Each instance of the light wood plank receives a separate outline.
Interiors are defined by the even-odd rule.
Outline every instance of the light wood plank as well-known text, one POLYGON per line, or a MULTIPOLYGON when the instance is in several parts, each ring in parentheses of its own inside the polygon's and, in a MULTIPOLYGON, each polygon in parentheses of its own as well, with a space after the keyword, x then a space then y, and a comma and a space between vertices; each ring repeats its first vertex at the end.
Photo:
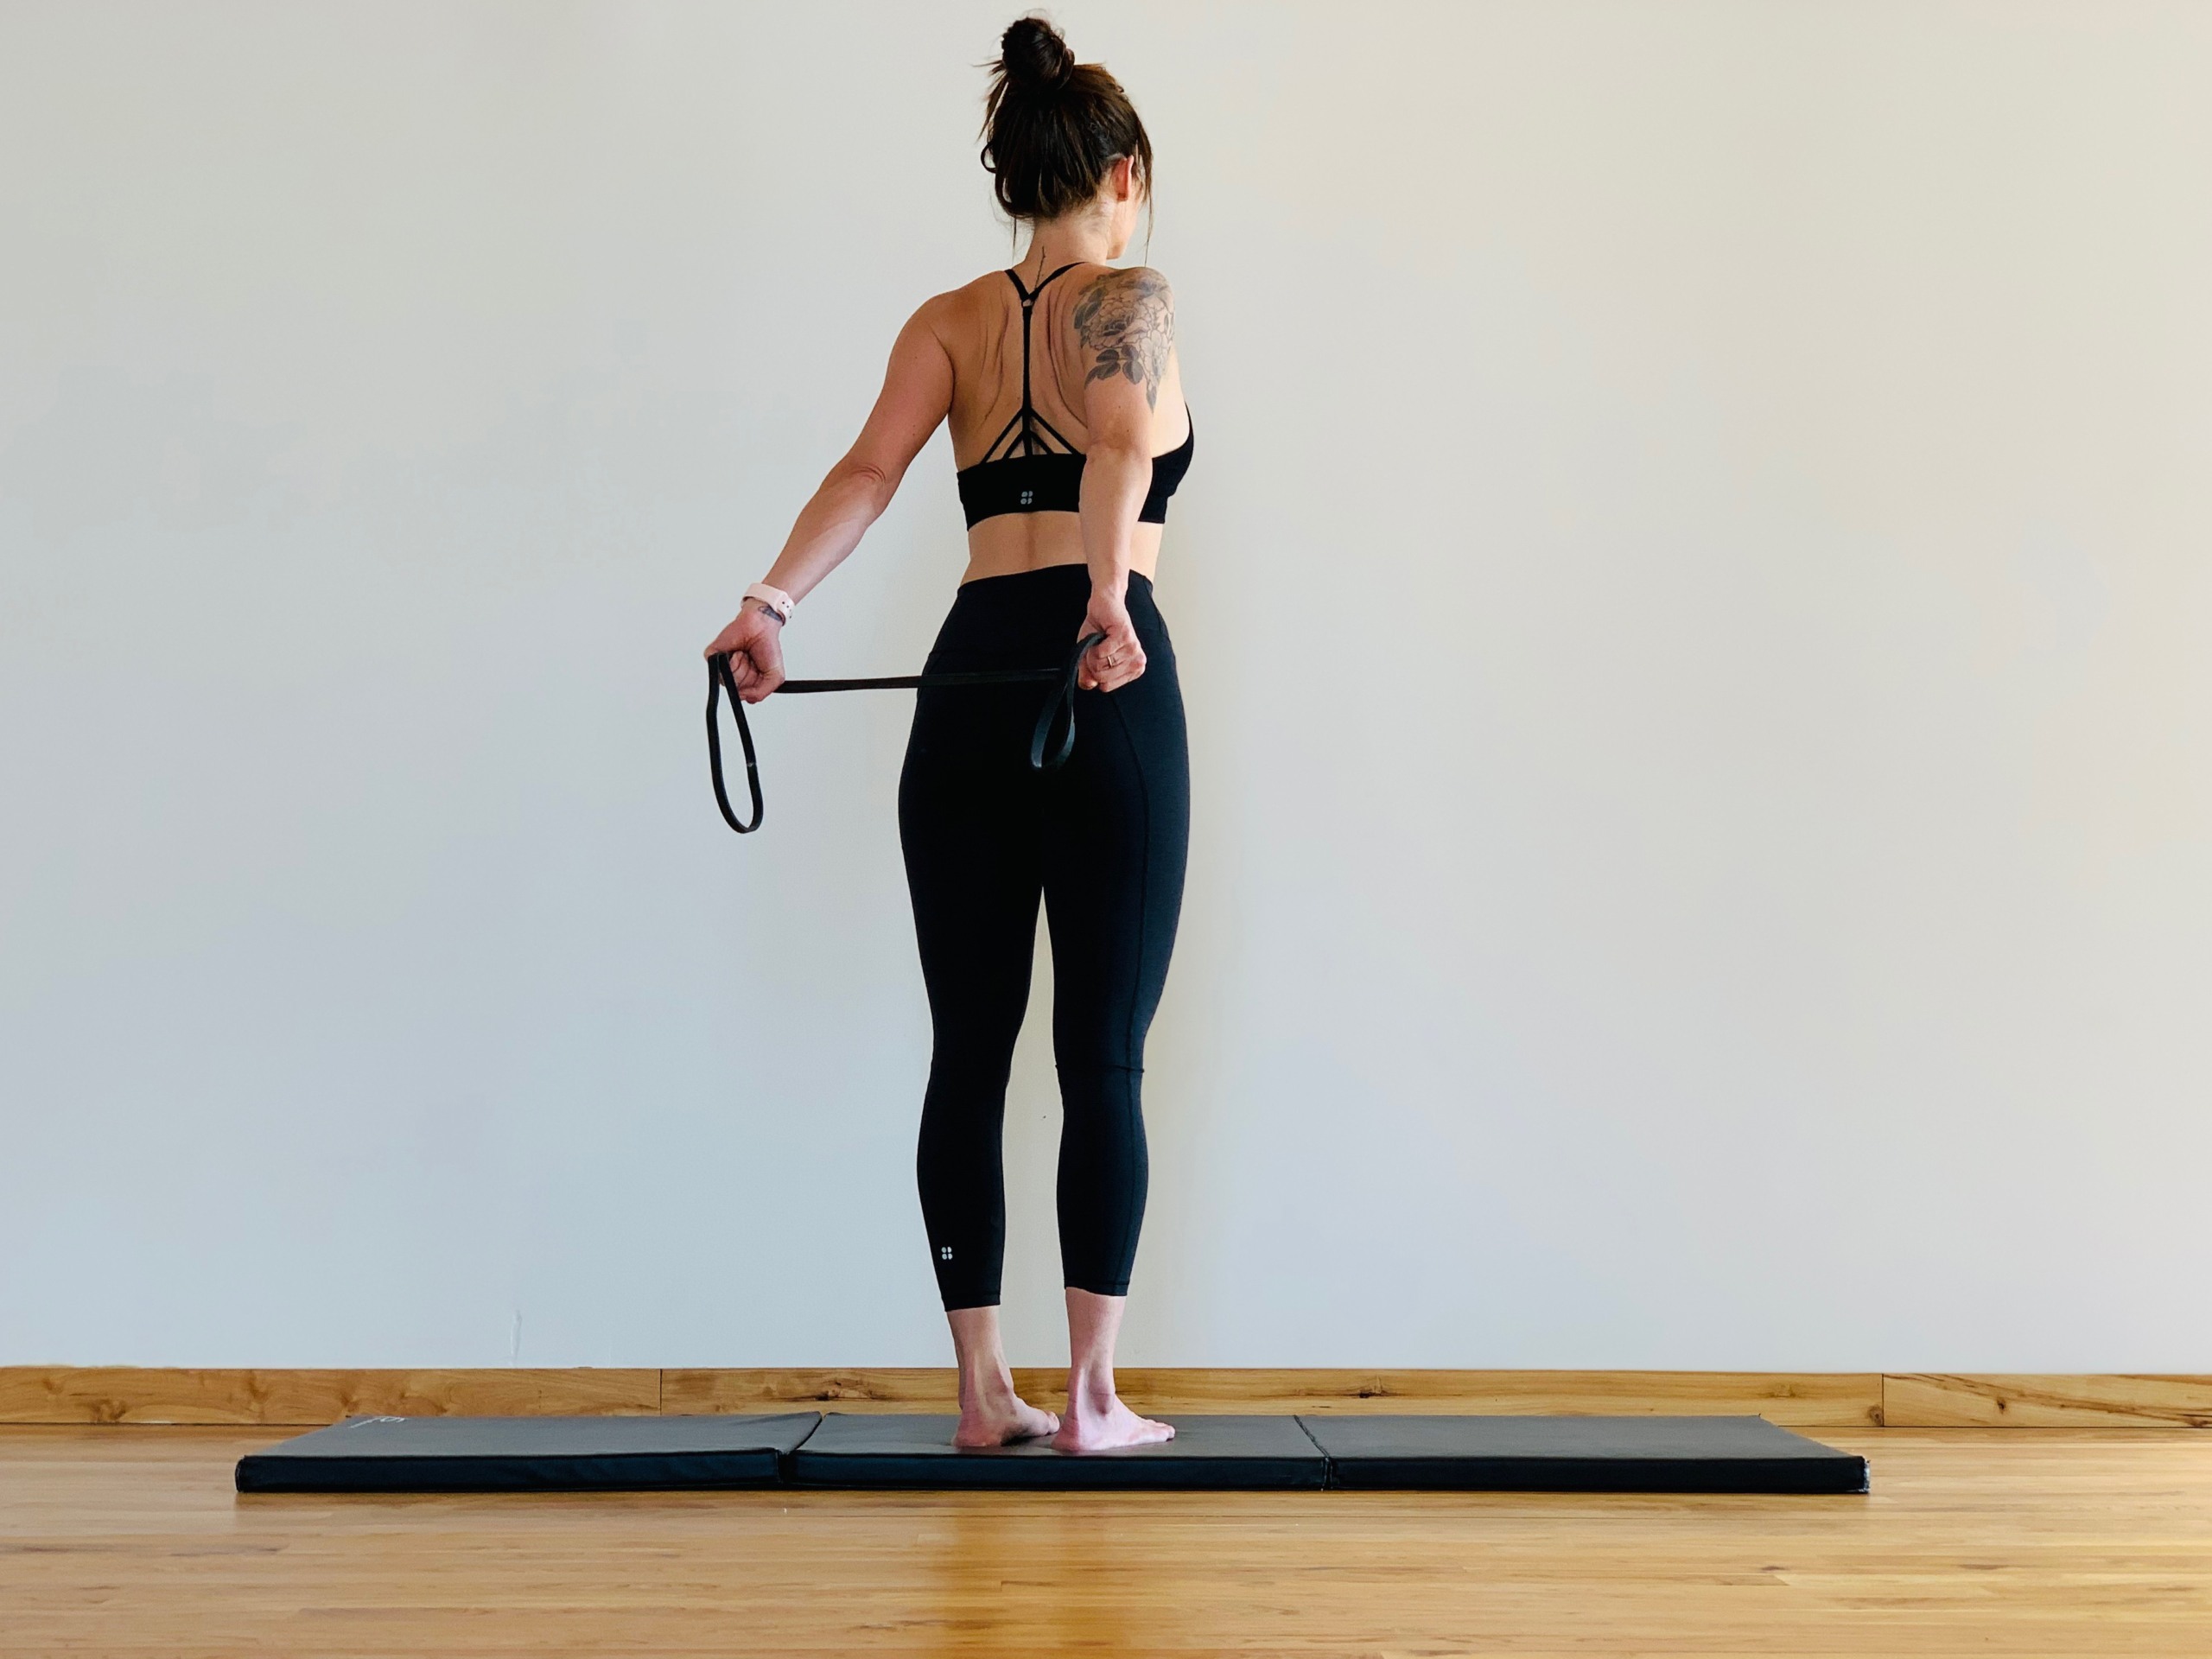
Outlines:
POLYGON ((16 1366, 0 1368, 0 1422, 27 1424, 92 1423, 317 1425, 358 1414, 634 1414, 658 1412, 659 1372, 652 1369, 262 1370, 16 1366))
POLYGON ((68 1652, 123 1659, 409 1656, 413 1659, 513 1659, 545 1655, 1007 1656, 1824 1656, 1827 1659, 2046 1659, 2054 1654, 2204 1658, 2212 1626, 2212 1436, 2164 1431, 1843 1430, 1822 1437, 1874 1460, 1872 1496, 1821 1497, 1335 1493, 863 1493, 787 1491, 378 1497, 238 1497, 230 1487, 234 1459, 280 1436, 270 1429, 0 1429, 0 1659, 68 1652))
POLYGON ((1894 1426, 2044 1427, 2138 1425, 2145 1427, 2212 1427, 2212 1375, 1891 1374, 1885 1377, 1885 1421, 1894 1426))

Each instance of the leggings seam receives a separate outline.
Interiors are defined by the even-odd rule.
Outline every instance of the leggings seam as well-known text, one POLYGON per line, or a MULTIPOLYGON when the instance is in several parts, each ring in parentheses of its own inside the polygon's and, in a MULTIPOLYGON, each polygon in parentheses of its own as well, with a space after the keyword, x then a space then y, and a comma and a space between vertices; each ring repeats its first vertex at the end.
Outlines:
MULTIPOLYGON (((1119 704, 1107 698, 1131 759, 1137 782, 1141 824, 1137 907, 1137 948, 1133 966, 1135 977, 1125 1017, 1123 1055, 1134 1058, 1135 1014, 1144 978, 1150 915, 1150 872, 1152 845, 1152 807, 1145 759, 1119 704)), ((1136 1238, 1142 1222, 1140 1207, 1132 1205, 1116 1258, 1133 1268, 1136 1238)), ((1143 1135, 1141 1109, 1141 1065, 1127 1067, 1133 1073, 1127 1106, 1136 1137, 1143 1135)), ((1126 1280, 1122 1291, 1115 1294, 1126 1294, 1126 1280)), ((1147 1185, 1148 1190, 1148 1150, 1147 1185)))
MULTIPOLYGON (((1109 696, 1109 702, 1131 757, 1138 785, 1138 796, 1142 822, 1140 844, 1135 966, 1135 984, 1132 986, 1124 1022, 1124 1055, 1132 1053, 1135 1041, 1135 1019, 1143 976, 1149 924, 1150 866, 1152 817, 1148 782, 1141 751, 1128 728, 1126 717, 1109 696)), ((1141 1065, 1129 1069, 1142 1071, 1141 1065)))

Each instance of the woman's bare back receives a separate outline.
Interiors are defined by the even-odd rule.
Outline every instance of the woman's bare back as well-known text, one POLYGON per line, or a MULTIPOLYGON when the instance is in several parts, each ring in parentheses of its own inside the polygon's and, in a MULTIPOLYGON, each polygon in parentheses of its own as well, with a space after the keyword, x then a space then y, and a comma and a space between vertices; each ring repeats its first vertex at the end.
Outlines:
MULTIPOLYGON (((1030 341, 1030 403, 1039 421, 1078 453, 1090 448, 1091 426, 1085 415, 1087 386, 1100 378, 1122 378, 1143 387, 1152 409, 1151 454, 1166 455, 1189 437, 1190 425, 1173 337, 1172 299, 1165 282, 1151 270, 1082 263, 1046 283, 1036 299, 1030 341)), ((1022 402, 1023 314, 1020 294, 1001 270, 931 301, 923 314, 953 366, 953 391, 948 418, 957 467, 974 467, 1018 418, 1022 402)), ((1003 513, 970 526, 968 580, 1084 562, 1080 517, 1071 511, 1003 513)), ((1155 575, 1161 526, 1139 523, 1131 548, 1131 568, 1148 577, 1155 575)), ((1024 270, 1019 274, 1030 289, 1051 272, 1024 270)))

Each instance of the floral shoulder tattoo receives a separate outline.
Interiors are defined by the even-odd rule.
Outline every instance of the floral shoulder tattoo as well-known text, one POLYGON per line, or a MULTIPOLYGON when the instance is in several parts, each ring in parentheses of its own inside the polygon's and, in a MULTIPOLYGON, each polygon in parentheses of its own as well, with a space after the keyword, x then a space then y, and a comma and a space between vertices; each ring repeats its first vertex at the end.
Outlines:
POLYGON ((1122 377, 1144 389, 1149 406, 1154 407, 1173 339, 1173 295, 1160 274, 1144 267, 1112 271, 1094 280, 1077 300, 1072 321, 1084 348, 1094 357, 1086 378, 1091 381, 1122 377))

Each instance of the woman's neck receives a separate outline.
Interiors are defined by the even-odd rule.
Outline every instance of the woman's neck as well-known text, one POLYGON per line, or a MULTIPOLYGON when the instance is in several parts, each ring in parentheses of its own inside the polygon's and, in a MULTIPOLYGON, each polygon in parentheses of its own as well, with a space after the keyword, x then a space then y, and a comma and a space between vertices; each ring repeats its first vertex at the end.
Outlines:
POLYGON ((1063 266, 1079 262, 1109 263, 1112 256, 1112 226, 1105 217, 1085 214, 1039 222, 1033 227, 1031 243, 1016 267, 1027 283, 1033 283, 1063 266))

